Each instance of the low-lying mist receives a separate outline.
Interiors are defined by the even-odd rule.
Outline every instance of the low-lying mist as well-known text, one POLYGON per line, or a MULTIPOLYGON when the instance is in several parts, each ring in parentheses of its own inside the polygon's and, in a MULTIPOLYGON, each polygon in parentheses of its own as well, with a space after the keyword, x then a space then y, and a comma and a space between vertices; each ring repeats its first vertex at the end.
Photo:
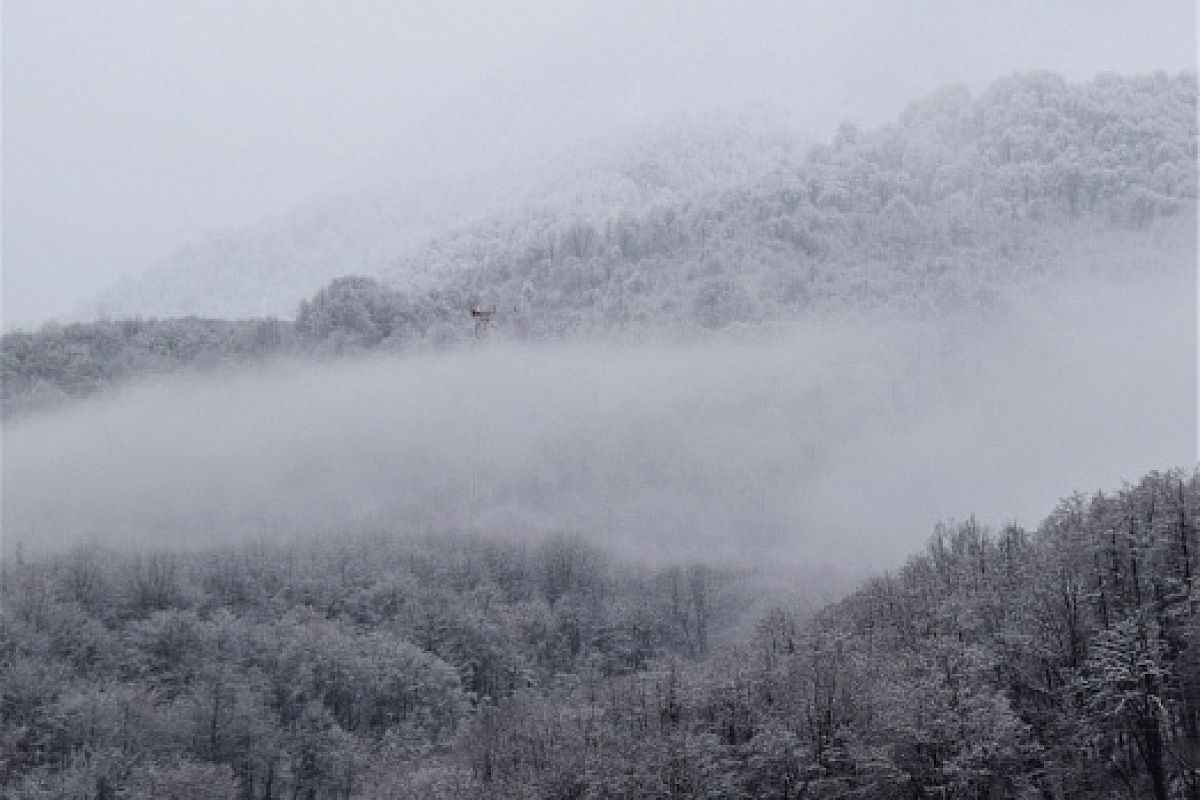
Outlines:
POLYGON ((988 524, 1035 524, 1064 493, 1112 487, 1147 470, 1195 463, 1196 347, 1194 275, 1187 264, 1149 279, 1063 281, 993 313, 930 321, 865 318, 730 330, 703 339, 522 344, 492 342, 453 351, 319 363, 278 362, 260 370, 144 381, 110 395, 6 424, 4 444, 4 551, 42 552, 80 542, 177 547, 251 538, 383 530, 474 531, 505 537, 563 532, 594 538, 626 556, 655 560, 698 558, 858 570, 892 565, 920 546, 937 519, 975 514, 988 524))

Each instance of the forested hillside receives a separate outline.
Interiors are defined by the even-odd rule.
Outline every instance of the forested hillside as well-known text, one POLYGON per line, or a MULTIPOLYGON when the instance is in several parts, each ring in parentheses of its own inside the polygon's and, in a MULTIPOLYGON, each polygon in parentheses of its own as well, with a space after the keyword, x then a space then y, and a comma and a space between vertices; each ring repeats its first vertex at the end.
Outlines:
MULTIPOLYGON (((1103 241, 1107 247, 1080 269, 1135 274, 1163 261, 1187 265, 1195 259, 1196 76, 1104 77, 1078 85, 1041 73, 1004 79, 973 100, 963 88, 948 88, 912 105, 897 123, 868 133, 845 124, 834 140, 799 159, 785 141, 739 129, 670 137, 574 176, 524 211, 463 227, 382 262, 359 259, 336 231, 314 236, 329 276, 343 274, 300 303, 296 318, 230 321, 190 317, 81 323, 6 334, 0 348, 5 413, 92 393, 136 375, 285 354, 329 354, 452 342, 471 335, 466 309, 473 299, 497 306, 496 335, 541 338, 627 330, 692 331, 837 313, 883 311, 917 317, 1003 308, 1008 297, 1077 262, 1080 243, 1103 241)), ((162 267, 149 279, 157 305, 143 305, 137 287, 124 287, 131 304, 110 303, 112 312, 147 314, 173 308, 213 313, 247 308, 177 300, 182 287, 236 297, 255 295, 257 261, 239 254, 258 240, 248 233, 200 260, 202 269, 162 267), (233 290, 223 284, 232 270, 249 285, 233 290)), ((296 243, 293 262, 272 258, 269 268, 292 287, 306 285, 304 261, 314 256, 296 243)), ((262 278, 262 291, 275 291, 277 280, 262 278)), ((304 296, 281 290, 271 297, 304 296)))
POLYGON ((62 556, 4 562, 0 619, 0 782, 10 798, 176 797, 203 798, 699 797, 720 798, 1194 798, 1200 795, 1200 473, 1157 472, 1114 493, 1066 498, 1035 531, 987 528, 975 520, 939 525, 924 552, 814 615, 788 605, 764 611, 756 575, 699 565, 651 570, 622 563, 581 541, 558 536, 530 546, 448 535, 424 538, 400 533, 184 552, 125 553, 86 548, 62 556))
MULTIPOLYGON (((1105 76, 1079 86, 1040 72, 1001 80, 973 100, 963 88, 948 88, 912 105, 896 124, 866 133, 846 123, 831 143, 814 148, 799 166, 786 165, 753 181, 636 210, 597 204, 590 212, 545 210, 527 219, 501 222, 451 237, 407 260, 391 274, 397 282, 430 262, 440 265, 453 296, 481 296, 512 312, 514 323, 545 334, 631 325, 694 325, 713 328, 733 323, 792 318, 818 309, 857 310, 884 307, 917 314, 992 305, 999 294, 1047 270, 1064 238, 1089 233, 1082 221, 1098 218, 1106 226, 1145 229, 1156 219, 1193 209, 1196 188, 1195 74, 1141 78, 1105 76)), ((635 184, 656 180, 655 170, 646 165, 623 178, 635 184)))
POLYGON ((1049 73, 1029 73, 1000 80, 973 99, 962 87, 950 87, 912 104, 896 123, 870 132, 845 123, 833 140, 806 153, 778 132, 713 124, 657 137, 623 154, 581 160, 530 199, 510 198, 502 213, 415 240, 404 212, 383 203, 352 200, 198 245, 108 294, 98 308, 108 316, 196 314, 231 317, 290 314, 300 300, 337 275, 356 274, 381 278, 425 302, 479 292, 507 310, 515 305, 535 330, 551 332, 625 324, 689 321, 711 326, 785 315, 810 306, 891 302, 916 290, 922 306, 967 303, 996 282, 1036 267, 1046 230, 1092 214, 1119 225, 1142 227, 1160 215, 1178 213, 1196 198, 1196 75, 1104 76, 1076 85, 1049 73))
MULTIPOLYGON (((89 313, 113 317, 206 315, 222 317, 291 316, 299 302, 336 277, 349 274, 397 278, 404 289, 425 291, 440 284, 443 269, 456 266, 441 256, 443 242, 474 240, 474 245, 488 246, 497 226, 537 226, 558 217, 587 217, 620 209, 631 213, 716 192, 728 186, 754 183, 786 166, 800 163, 800 146, 770 122, 713 120, 643 130, 635 142, 598 142, 584 153, 546 154, 538 165, 518 164, 498 175, 464 173, 447 164, 447 175, 433 174, 410 182, 410 175, 425 173, 426 165, 400 162, 388 167, 401 176, 371 190, 345 193, 247 228, 218 233, 181 248, 142 274, 127 278, 97 298, 89 313)), ((474 265, 485 253, 460 250, 454 256, 474 265)))

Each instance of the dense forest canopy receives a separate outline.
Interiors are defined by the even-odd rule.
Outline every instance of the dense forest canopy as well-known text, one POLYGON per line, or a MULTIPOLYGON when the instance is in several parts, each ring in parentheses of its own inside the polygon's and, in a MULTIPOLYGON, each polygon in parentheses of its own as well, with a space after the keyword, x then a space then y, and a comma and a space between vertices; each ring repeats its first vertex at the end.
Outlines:
POLYGON ((771 608, 758 575, 698 563, 653 569, 634 566, 580 540, 558 535, 534 544, 402 531, 174 552, 125 552, 86 547, 59 556, 5 561, 0 599, 0 782, 12 798, 173 797, 236 798, 600 798, 604 797, 817 798, 1195 798, 1200 785, 1200 472, 1156 472, 1115 492, 1065 498, 1036 530, 988 528, 974 519, 938 525, 925 551, 816 613, 793 601, 771 608))

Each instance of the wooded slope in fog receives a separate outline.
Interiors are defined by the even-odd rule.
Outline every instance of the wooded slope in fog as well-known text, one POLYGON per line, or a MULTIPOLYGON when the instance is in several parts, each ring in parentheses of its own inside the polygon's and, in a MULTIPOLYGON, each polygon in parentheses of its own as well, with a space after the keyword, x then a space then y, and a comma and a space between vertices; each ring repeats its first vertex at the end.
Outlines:
POLYGON ((593 158, 584 155, 539 189, 505 197, 502 212, 452 229, 431 230, 410 223, 411 214, 383 199, 345 198, 308 212, 196 244, 107 295, 98 308, 109 316, 291 316, 299 301, 336 276, 357 274, 386 279, 424 304, 428 291, 458 307, 461 293, 481 292, 506 309, 515 302, 536 329, 550 331, 669 318, 717 324, 778 314, 814 303, 879 301, 921 286, 928 277, 950 277, 948 301, 959 304, 995 276, 1029 267, 1027 256, 1040 236, 1021 221, 1060 223, 1093 213, 1120 225, 1143 226, 1159 215, 1179 212, 1196 196, 1196 75, 1103 76, 1075 85, 1049 73, 1028 73, 999 80, 974 99, 962 87, 950 87, 913 103, 895 124, 869 132, 845 123, 833 141, 807 151, 781 131, 717 122, 646 138, 639 146, 593 158))
POLYGON ((1058 797, 1067 800, 1115 796, 1190 798, 1196 796, 1200 732, 1200 480, 1196 473, 1154 473, 1111 494, 1076 495, 1063 501, 1036 530, 987 528, 974 519, 938 526, 925 551, 813 616, 786 605, 764 611, 759 575, 694 565, 653 570, 633 567, 579 541, 556 536, 537 544, 509 544, 445 535, 421 539, 403 533, 174 552, 125 553, 89 548, 31 562, 5 561, 0 592, 0 782, 12 798, 176 796, 215 798, 668 798, 1058 797))
POLYGON ((106 310, 141 319, 47 326, 37 333, 10 333, 1 343, 4 409, 12 411, 91 393, 136 375, 287 353, 329 353, 452 342, 471 335, 466 309, 473 298, 497 307, 497 335, 538 338, 629 330, 700 330, 833 313, 881 310, 916 316, 1001 309, 1010 293, 1031 290, 1039 279, 1056 273, 1081 241, 1122 233, 1095 268, 1130 275, 1171 257, 1195 258, 1196 83, 1194 74, 1140 77, 1101 76, 1084 85, 1037 73, 1004 79, 973 100, 963 89, 949 88, 913 104, 897 123, 868 133, 845 124, 834 141, 799 157, 787 140, 737 129, 708 128, 662 139, 562 180, 548 196, 524 209, 444 233, 417 249, 389 245, 387 226, 403 221, 387 214, 363 231, 359 223, 380 209, 349 202, 318 217, 297 216, 283 234, 251 231, 197 246, 111 294, 106 310), (154 319, 175 312, 235 315, 272 308, 290 318, 301 288, 347 273, 303 301, 295 319, 227 321, 200 318, 154 319), (363 247, 391 253, 381 260, 361 257, 363 247))

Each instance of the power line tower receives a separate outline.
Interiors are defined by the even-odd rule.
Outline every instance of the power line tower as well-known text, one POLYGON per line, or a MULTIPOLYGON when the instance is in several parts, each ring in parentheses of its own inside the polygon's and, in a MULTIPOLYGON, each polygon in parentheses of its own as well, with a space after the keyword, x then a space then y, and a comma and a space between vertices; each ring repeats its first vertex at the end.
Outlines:
POLYGON ((470 307, 470 313, 475 323, 475 339, 481 340, 486 338, 494 315, 496 311, 495 305, 485 306, 478 302, 474 302, 470 307))

